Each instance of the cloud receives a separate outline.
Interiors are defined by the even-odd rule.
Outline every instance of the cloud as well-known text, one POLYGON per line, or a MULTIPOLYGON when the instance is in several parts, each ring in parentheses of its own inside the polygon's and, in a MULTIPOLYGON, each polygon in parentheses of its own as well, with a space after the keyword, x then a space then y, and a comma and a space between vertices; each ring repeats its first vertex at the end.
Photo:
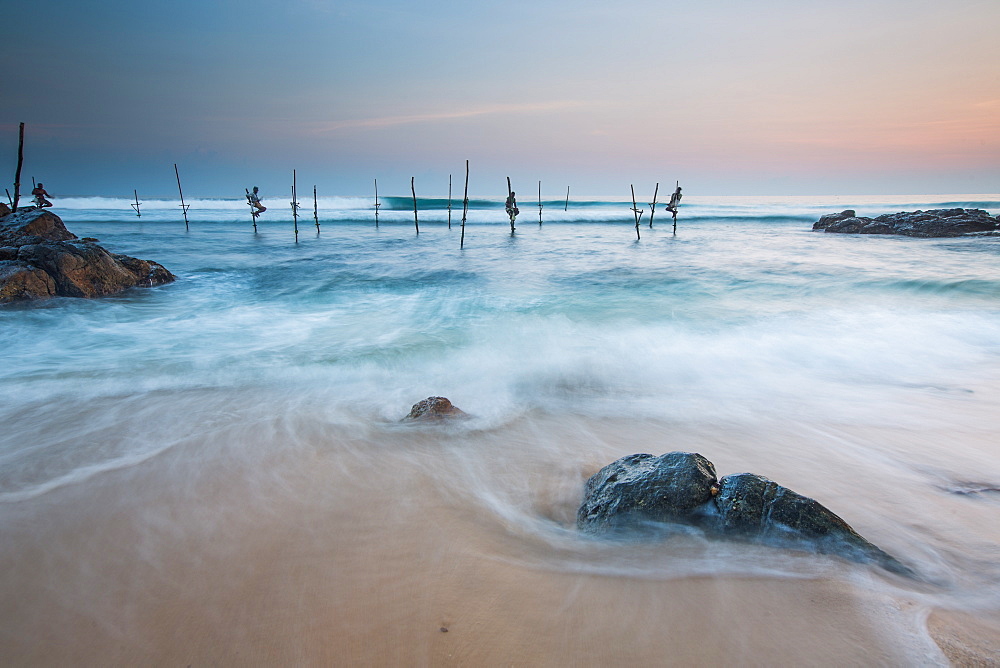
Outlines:
POLYGON ((318 135, 347 129, 370 128, 380 128, 403 125, 444 121, 491 115, 502 115, 558 111, 590 105, 579 101, 552 101, 554 102, 517 104, 500 104, 462 110, 382 117, 325 122, 313 125, 311 130, 318 135))

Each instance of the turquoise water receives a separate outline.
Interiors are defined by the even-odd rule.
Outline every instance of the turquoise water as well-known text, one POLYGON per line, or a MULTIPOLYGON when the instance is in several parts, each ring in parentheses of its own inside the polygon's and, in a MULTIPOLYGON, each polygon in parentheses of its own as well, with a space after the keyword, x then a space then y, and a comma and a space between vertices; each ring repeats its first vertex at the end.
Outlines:
MULTIPOLYGON (((0 521, 22 511, 63 489, 82 494, 109 473, 135 468, 155 472, 169 452, 195 442, 208 470, 276 449, 316 448, 316 442, 349 442, 352 462, 406 442, 396 421, 426 395, 444 395, 474 418, 441 436, 464 478, 451 478, 449 496, 478 507, 516 549, 502 557, 546 569, 662 577, 715 572, 803 576, 826 566, 760 558, 732 547, 727 559, 677 553, 669 560, 618 556, 577 541, 570 526, 581 480, 605 463, 630 452, 701 451, 722 473, 755 471, 819 499, 877 543, 938 582, 952 606, 976 607, 998 597, 997 528, 981 532, 1000 507, 996 492, 956 495, 953 488, 967 482, 1000 487, 1000 236, 928 239, 823 234, 810 229, 819 214, 852 206, 862 215, 973 203, 998 213, 997 195, 849 200, 690 198, 675 232, 659 212, 651 230, 644 217, 638 241, 628 203, 598 198, 584 205, 545 202, 543 226, 527 201, 512 236, 499 201, 477 200, 460 250, 460 207, 450 230, 444 209, 424 210, 418 235, 403 204, 387 206, 376 229, 369 201, 357 197, 324 201, 320 231, 303 215, 296 242, 289 214, 269 209, 255 235, 238 200, 191 211, 188 231, 170 201, 130 219, 126 200, 79 201, 62 212, 70 229, 117 252, 158 261, 178 276, 175 283, 98 300, 59 299, 0 307, 0 424, 0 521), (525 461, 552 472, 527 488, 492 467, 525 461), (541 508, 538 487, 547 487, 562 500, 541 508), (512 459, 503 438, 516 431, 519 457, 512 459)), ((413 465, 430 466, 435 454, 413 453, 413 465)))

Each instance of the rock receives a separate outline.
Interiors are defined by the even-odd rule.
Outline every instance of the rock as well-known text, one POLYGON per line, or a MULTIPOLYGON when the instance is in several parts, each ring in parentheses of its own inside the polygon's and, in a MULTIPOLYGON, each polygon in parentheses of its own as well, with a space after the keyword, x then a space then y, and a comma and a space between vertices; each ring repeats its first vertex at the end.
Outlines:
POLYGON ((39 243, 43 241, 61 241, 77 239, 76 235, 68 231, 63 222, 58 216, 45 209, 35 208, 23 208, 14 213, 3 217, 0 221, 0 240, 6 245, 11 240, 22 240, 17 245, 22 245, 26 243, 39 243))
POLYGON ((0 218, 1 218, 10 214, 11 210, 8 205, 4 203, 0 203, 0 218))
POLYGON ((774 545, 811 548, 821 553, 834 554, 859 562, 872 562, 898 574, 913 575, 911 570, 861 536, 845 521, 817 501, 799 494, 762 476, 749 473, 724 476, 720 482, 718 494, 713 501, 718 512, 714 519, 714 532, 748 541, 774 545))
POLYGON ((404 419, 404 421, 420 421, 437 420, 467 416, 468 414, 456 407, 446 397, 431 396, 413 405, 410 412, 404 419))
POLYGON ((714 465, 699 453, 672 452, 657 457, 647 454, 635 454, 620 459, 605 467, 587 481, 583 501, 577 513, 577 526, 581 531, 598 535, 668 529, 672 526, 697 527, 712 536, 837 555, 860 563, 874 563, 895 573, 914 577, 913 571, 859 535, 845 521, 821 504, 759 475, 745 473, 727 476, 717 482, 714 465))
POLYGON ((696 510, 710 500, 718 484, 713 464, 700 454, 673 452, 656 457, 650 454, 637 454, 622 458, 605 467, 587 481, 585 492, 585 498, 577 513, 577 526, 586 531, 601 532, 610 529, 626 529, 639 525, 661 522, 685 524, 694 524, 698 514, 696 510))
POLYGON ((61 219, 49 211, 33 208, 18 211, 0 219, 0 303, 57 296, 95 297, 113 294, 134 286, 151 286, 172 282, 175 277, 160 264, 109 252, 95 243, 77 240, 76 236, 67 230, 61 219))
POLYGON ((823 215, 813 226, 814 230, 822 229, 828 232, 872 234, 893 234, 917 237, 952 237, 970 233, 995 231, 1000 229, 1000 221, 981 209, 968 209, 957 208, 887 214, 875 218, 857 217, 853 210, 846 210, 838 214, 823 215))

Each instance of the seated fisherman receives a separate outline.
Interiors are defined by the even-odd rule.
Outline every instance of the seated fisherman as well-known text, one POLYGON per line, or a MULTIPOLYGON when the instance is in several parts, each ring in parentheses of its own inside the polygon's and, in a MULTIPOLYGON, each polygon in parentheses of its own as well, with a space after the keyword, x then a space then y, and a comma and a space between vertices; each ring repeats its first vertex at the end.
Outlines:
POLYGON ((678 185, 676 189, 672 194, 669 202, 666 206, 666 210, 671 212, 676 215, 677 212, 677 207, 679 204, 682 197, 681 191, 681 187, 678 185))
POLYGON ((42 183, 40 181, 32 191, 32 194, 35 199, 35 205, 40 208, 49 207, 53 206, 51 202, 46 199, 49 195, 44 188, 42 183))
POLYGON ((515 194, 512 190, 505 203, 505 209, 509 217, 516 217, 519 213, 515 197, 515 194))
POLYGON ((253 208, 252 214, 256 216, 266 211, 266 207, 261 204, 258 193, 258 187, 254 185, 252 192, 247 194, 248 201, 253 208))

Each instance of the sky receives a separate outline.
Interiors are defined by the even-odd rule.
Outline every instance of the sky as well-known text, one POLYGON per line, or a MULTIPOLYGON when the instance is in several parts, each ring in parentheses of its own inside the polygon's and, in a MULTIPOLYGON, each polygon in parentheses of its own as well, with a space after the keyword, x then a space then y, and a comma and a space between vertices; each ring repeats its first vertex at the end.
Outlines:
POLYGON ((36 177, 55 196, 169 196, 176 192, 175 163, 189 197, 239 197, 246 186, 259 185, 264 194, 288 193, 295 168, 300 186, 331 195, 370 195, 376 178, 382 194, 409 195, 412 176, 419 196, 444 196, 450 174, 459 194, 470 162, 470 194, 503 197, 508 175, 514 186, 558 200, 570 185, 578 195, 617 195, 679 180, 688 194, 743 195, 1000 193, 1000 3, 996 0, 754 0, 608 0, 479 2, 467 0, 128 0, 11 0, 7 14, 21 16, 20 30, 6 30, 0 52, 0 166, 13 190, 19 121, 26 124, 23 184, 36 177))

